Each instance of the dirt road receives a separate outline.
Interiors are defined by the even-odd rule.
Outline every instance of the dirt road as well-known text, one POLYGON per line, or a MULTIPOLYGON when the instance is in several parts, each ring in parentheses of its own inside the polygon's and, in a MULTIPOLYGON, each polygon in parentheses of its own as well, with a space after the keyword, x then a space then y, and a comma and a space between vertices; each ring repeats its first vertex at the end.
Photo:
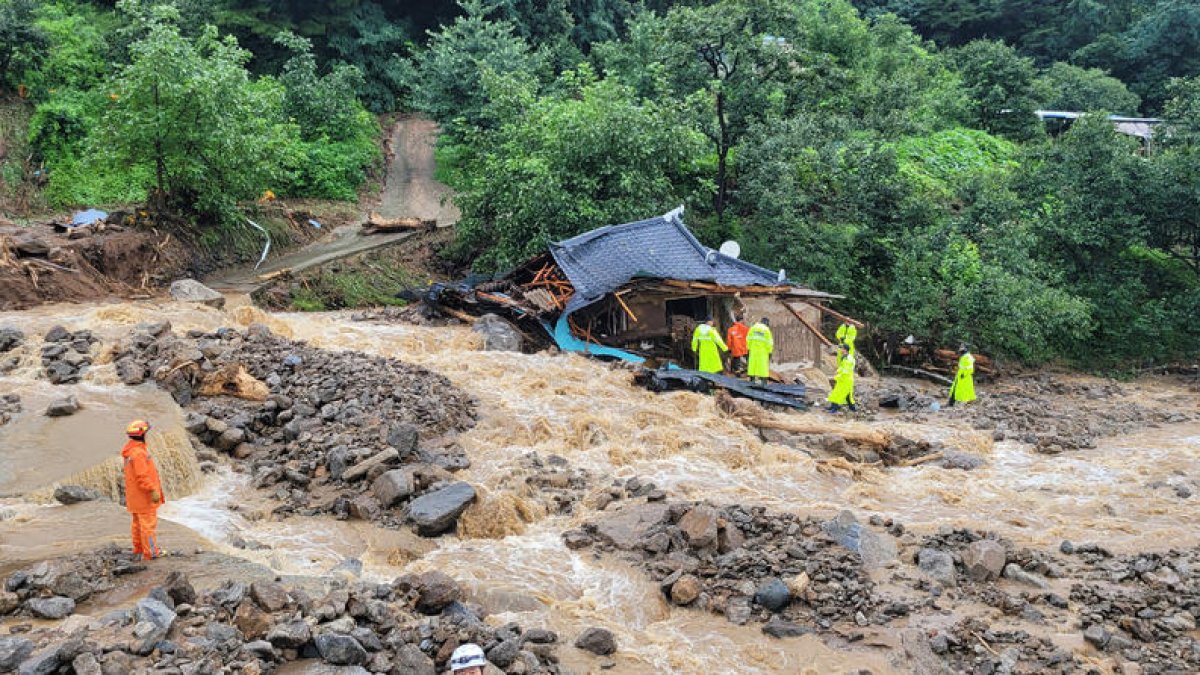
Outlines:
MULTIPOLYGON (((447 198, 451 190, 434 179, 435 164, 433 150, 438 130, 434 121, 415 117, 407 117, 399 120, 394 127, 387 147, 389 164, 384 186, 378 204, 364 204, 363 218, 372 209, 387 218, 411 217, 436 219, 439 228, 452 226, 461 217, 458 210, 447 198)), ((362 236, 358 224, 336 227, 326 236, 300 249, 266 261, 256 269, 251 264, 223 270, 204 280, 206 284, 218 291, 250 293, 265 285, 259 277, 284 270, 295 273, 353 255, 393 245, 413 237, 415 233, 408 232, 362 236)))

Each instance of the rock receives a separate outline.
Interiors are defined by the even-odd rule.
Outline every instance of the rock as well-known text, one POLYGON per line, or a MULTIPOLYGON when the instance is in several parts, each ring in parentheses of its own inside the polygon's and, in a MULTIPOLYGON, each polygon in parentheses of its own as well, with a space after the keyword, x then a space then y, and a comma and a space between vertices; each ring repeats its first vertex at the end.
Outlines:
POLYGON ((929 640, 929 648, 936 654, 944 654, 949 650, 950 646, 949 640, 946 635, 940 633, 929 640))
POLYGON ((790 579, 786 582, 792 597, 803 597, 811 582, 810 578, 807 572, 801 572, 800 574, 790 579))
POLYGON ((701 590, 701 585, 699 579, 693 575, 689 574, 680 577, 671 587, 670 594, 672 602, 677 605, 684 606, 690 604, 698 598, 701 590))
POLYGON ((72 415, 81 408, 75 396, 67 396, 67 397, 53 401, 48 406, 43 414, 48 417, 63 417, 72 415))
POLYGON ((1093 624, 1084 631, 1084 639, 1095 646, 1099 649, 1103 649, 1108 643, 1111 637, 1108 631, 1100 624, 1093 624))
POLYGON ((342 475, 342 480, 348 482, 352 482, 365 477, 370 470, 374 467, 399 460, 399 453, 394 449, 389 448, 347 469, 342 475))
POLYGON ((266 639, 274 646, 280 648, 300 648, 309 641, 311 634, 309 626, 301 619, 275 625, 267 634, 266 639))
POLYGON ((575 640, 574 646, 597 655, 606 656, 615 653, 617 646, 615 637, 611 631, 598 627, 589 627, 575 640))
POLYGON ((33 653, 34 646, 33 642, 25 638, 10 635, 0 636, 0 673, 6 673, 14 670, 33 653))
POLYGON ((0 616, 6 615, 16 610, 21 605, 21 600, 18 594, 4 590, 0 590, 0 616))
POLYGON ((628 550, 635 550, 640 548, 648 538, 649 532, 663 522, 669 510, 668 504, 662 503, 655 503, 637 504, 630 504, 619 510, 610 513, 606 511, 604 517, 596 523, 596 536, 619 549, 628 550))
POLYGON ((749 599, 743 596, 731 598, 727 603, 724 611, 727 619, 736 625, 743 625, 748 622, 752 613, 752 609, 750 605, 749 599))
POLYGON ((360 665, 365 664, 368 658, 367 651, 357 640, 350 636, 330 633, 326 633, 318 636, 315 641, 318 652, 323 660, 334 665, 360 665))
POLYGON ((72 333, 60 324, 51 328, 43 337, 43 341, 47 343, 57 343, 67 341, 72 339, 72 333))
POLYGON ((32 598, 26 602, 26 606, 36 617, 54 620, 62 619, 73 613, 75 608, 75 601, 69 597, 56 596, 47 598, 32 598))
POLYGON ((815 632, 813 628, 806 627, 783 620, 779 615, 772 615, 771 619, 763 625, 762 632, 772 637, 779 638, 796 637, 815 632))
POLYGON ((22 345, 25 339, 25 335, 21 330, 11 327, 0 327, 0 353, 5 353, 14 349, 22 345))
POLYGON ((275 657, 275 651, 273 646, 268 642, 264 640, 256 640, 246 643, 243 647, 246 652, 258 658, 268 661, 273 661, 275 657))
POLYGON ((540 628, 535 628, 525 631, 522 635, 522 640, 529 643, 542 644, 552 644, 558 641, 558 635, 553 631, 540 628))
POLYGON ((504 669, 509 668, 517 658, 521 643, 520 638, 514 637, 502 641, 486 653, 487 660, 498 667, 504 669))
POLYGON ((398 452, 401 458, 405 458, 416 450, 419 439, 419 431, 417 427, 411 424, 401 423, 392 427, 387 436, 387 443, 398 452))
POLYGON ((877 534, 858 523, 852 512, 847 510, 841 512, 836 518, 824 523, 821 527, 842 546, 860 555, 866 567, 881 567, 894 560, 897 554, 894 541, 889 537, 877 534))
POLYGON ((412 587, 418 594, 416 605, 417 610, 428 615, 435 615, 452 603, 461 599, 462 595, 461 589, 455 580, 441 572, 436 570, 423 573, 415 577, 412 587))
POLYGON ((968 576, 975 581, 985 581, 998 578, 1003 571, 1006 561, 1006 552, 1003 546, 994 540, 982 539, 969 544, 962 554, 963 565, 968 576))
POLYGON ((950 554, 930 548, 922 548, 917 555, 919 569, 930 578, 946 587, 956 586, 957 582, 953 558, 950 554))
POLYGON ((113 365, 117 372, 117 378, 127 385, 131 387, 138 385, 146 381, 146 367, 136 361, 131 357, 126 356, 117 360, 113 365))
POLYGON ((170 293, 173 299, 183 302, 192 302, 206 305, 221 310, 225 304, 224 296, 193 279, 182 279, 172 283, 170 287, 170 293))
POLYGON ((593 542, 592 537, 585 531, 578 529, 573 529, 563 532, 564 544, 571 550, 578 550, 590 546, 593 542))
POLYGON ((411 644, 405 644, 397 650, 393 662, 393 673, 409 675, 436 675, 436 670, 433 661, 421 651, 417 645, 411 644))
POLYGON ((368 495, 360 495, 350 501, 349 507, 351 516, 358 519, 368 521, 373 521, 379 518, 380 514, 380 505, 378 500, 368 495))
POLYGON ((453 527, 459 516, 476 497, 475 489, 468 483, 460 481, 449 486, 414 499, 409 505, 409 516, 417 526, 418 533, 427 536, 437 535, 453 527))
POLYGON ((497 315, 488 313, 481 316, 472 326, 472 331, 483 337, 483 348, 487 351, 511 351, 518 352, 522 350, 523 337, 518 329, 506 320, 497 315))
POLYGON ((1048 588, 1048 584, 1045 579, 1038 575, 1026 571, 1018 565, 1014 563, 1008 563, 1002 572, 1004 577, 1018 582, 1044 589, 1048 588))
POLYGON ((66 505, 89 501, 97 500, 100 496, 98 492, 78 485, 64 485, 56 488, 54 492, 54 498, 60 503, 66 505))
POLYGON ((349 466, 353 456, 349 449, 343 446, 340 446, 330 450, 326 458, 326 467, 329 473, 330 478, 334 480, 340 480, 349 466))
POLYGON ((722 554, 727 553, 741 547, 745 541, 745 537, 738 528, 731 523, 726 523, 720 526, 718 536, 718 552, 722 554))
POLYGON ((246 432, 238 428, 228 428, 213 440, 213 446, 217 449, 224 452, 229 452, 245 441, 246 437, 246 432))
POLYGON ((72 665, 75 675, 101 675, 102 671, 101 667, 95 656, 90 652, 84 652, 74 658, 72 665))
POLYGON ((791 595, 787 585, 777 578, 772 578, 759 586, 754 595, 755 602, 773 612, 781 610, 788 605, 791 599, 791 595))
POLYGON ((376 498, 384 508, 389 508, 412 494, 415 489, 413 472, 398 469, 386 472, 377 478, 372 486, 376 498))
POLYGON ((63 666, 61 655, 61 645, 51 644, 50 646, 21 663, 17 671, 19 675, 51 675, 57 672, 63 666))
POLYGON ((16 239, 13 244, 20 257, 46 257, 50 251, 50 245, 43 240, 33 236, 26 235, 16 239))
POLYGON ((144 598, 138 602, 135 611, 137 623, 133 634, 141 642, 134 646, 133 653, 140 655, 148 655, 154 650, 159 642, 165 639, 175 621, 177 615, 163 603, 150 598, 144 598))
POLYGON ((277 583, 265 581, 251 583, 250 592, 251 597, 257 605, 267 612, 276 612, 285 608, 289 601, 288 592, 283 586, 277 583))
POLYGON ((700 505, 691 509, 678 521, 677 525, 687 538, 690 546, 696 549, 706 548, 716 543, 718 532, 718 516, 715 510, 705 505, 700 505))
POLYGON ((263 612, 252 602, 242 602, 238 607, 233 619, 234 623, 243 634, 249 639, 264 638, 272 626, 271 616, 263 612))

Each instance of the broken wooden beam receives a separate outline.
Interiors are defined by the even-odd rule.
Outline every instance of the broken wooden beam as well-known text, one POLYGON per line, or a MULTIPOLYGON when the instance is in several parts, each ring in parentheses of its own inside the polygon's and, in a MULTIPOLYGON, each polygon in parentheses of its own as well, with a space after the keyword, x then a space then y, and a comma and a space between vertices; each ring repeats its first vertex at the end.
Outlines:
POLYGON ((818 337, 819 340, 828 346, 833 346, 832 342, 807 320, 803 317, 801 313, 793 307, 787 302, 781 301, 781 304, 785 307, 811 332, 818 337))
POLYGON ((842 322, 849 324, 857 328, 864 328, 866 324, 851 318, 824 305, 806 300, 801 300, 805 304, 815 308, 824 313, 828 314, 842 322))
POLYGON ((372 212, 366 221, 362 225, 362 234, 373 234, 403 231, 430 230, 436 228, 437 223, 436 219, 425 219, 410 217, 391 219, 386 219, 377 213, 372 212))

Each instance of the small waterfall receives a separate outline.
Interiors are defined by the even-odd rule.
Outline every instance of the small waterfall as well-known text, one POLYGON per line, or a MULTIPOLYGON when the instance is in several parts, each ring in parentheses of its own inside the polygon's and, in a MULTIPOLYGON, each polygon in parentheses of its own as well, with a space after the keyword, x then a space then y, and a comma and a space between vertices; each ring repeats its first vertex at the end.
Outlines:
MULTIPOLYGON (((157 468, 166 500, 180 499, 197 491, 201 481, 201 471, 193 449, 185 431, 181 428, 171 428, 151 432, 147 438, 149 453, 157 468)), ((29 495, 38 500, 49 500, 53 498, 53 490, 60 485, 77 485, 96 490, 113 501, 121 503, 124 492, 124 474, 122 458, 117 454, 103 462, 83 470, 29 495)))

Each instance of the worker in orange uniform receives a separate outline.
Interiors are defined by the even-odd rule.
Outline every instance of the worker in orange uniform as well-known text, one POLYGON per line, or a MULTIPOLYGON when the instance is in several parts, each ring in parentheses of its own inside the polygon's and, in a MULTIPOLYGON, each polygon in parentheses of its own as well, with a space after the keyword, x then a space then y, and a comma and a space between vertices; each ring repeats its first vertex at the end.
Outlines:
POLYGON ((131 529, 134 554, 143 556, 147 560, 159 557, 164 553, 158 546, 156 531, 158 509, 164 502, 160 480, 155 464, 149 455, 144 437, 151 427, 145 420, 135 420, 129 424, 126 431, 129 438, 123 449, 126 506, 132 517, 131 529))
POLYGON ((737 315, 734 322, 727 330, 727 342, 730 353, 730 369, 736 377, 745 374, 746 368, 746 358, 748 353, 747 338, 749 329, 744 322, 743 315, 737 315))

